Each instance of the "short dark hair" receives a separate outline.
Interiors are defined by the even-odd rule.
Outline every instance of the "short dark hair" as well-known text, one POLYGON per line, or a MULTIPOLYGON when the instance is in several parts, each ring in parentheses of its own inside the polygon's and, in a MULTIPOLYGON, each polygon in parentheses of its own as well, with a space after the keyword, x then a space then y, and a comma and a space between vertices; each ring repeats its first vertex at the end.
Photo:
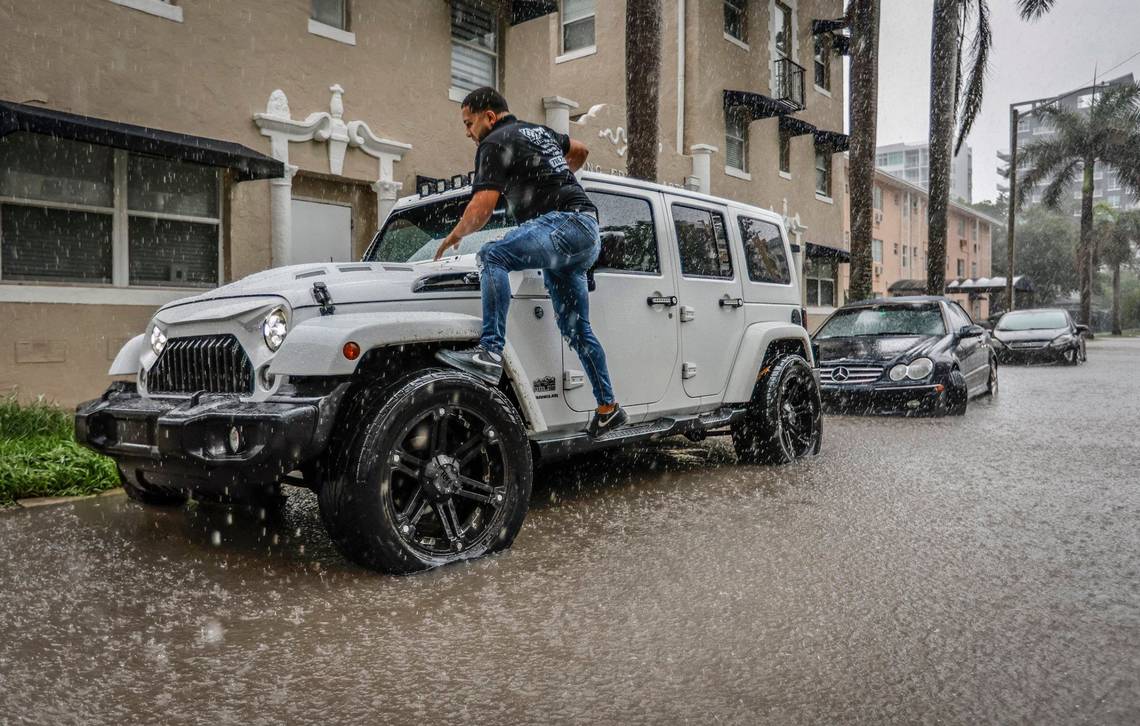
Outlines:
POLYGON ((485 86, 472 91, 462 100, 461 107, 469 108, 472 112, 477 113, 489 110, 498 113, 504 113, 510 111, 505 97, 494 88, 485 86))

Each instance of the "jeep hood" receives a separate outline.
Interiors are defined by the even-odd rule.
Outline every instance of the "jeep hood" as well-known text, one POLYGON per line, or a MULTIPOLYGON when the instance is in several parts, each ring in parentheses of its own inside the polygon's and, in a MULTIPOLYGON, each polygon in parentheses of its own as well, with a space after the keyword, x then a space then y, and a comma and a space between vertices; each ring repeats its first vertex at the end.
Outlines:
POLYGON ((323 283, 334 305, 378 301, 407 299, 413 295, 412 286, 420 278, 428 275, 475 270, 475 261, 472 255, 438 262, 425 262, 414 264, 380 263, 376 262, 303 264, 270 269, 189 298, 184 298, 164 306, 163 310, 196 303, 254 297, 273 296, 285 299, 293 309, 318 306, 313 293, 315 283, 323 283))

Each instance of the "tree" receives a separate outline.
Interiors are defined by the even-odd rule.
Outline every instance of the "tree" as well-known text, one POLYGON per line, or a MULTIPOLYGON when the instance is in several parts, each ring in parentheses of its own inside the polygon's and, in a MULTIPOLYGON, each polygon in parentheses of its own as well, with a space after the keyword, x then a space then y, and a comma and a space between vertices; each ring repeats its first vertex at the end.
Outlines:
POLYGON ((1102 203, 1094 210, 1094 237, 1100 263, 1108 265, 1112 272, 1112 335, 1122 335, 1121 316, 1121 267, 1135 263, 1134 248, 1140 244, 1140 211, 1136 210, 1119 212, 1102 203))
MULTIPOLYGON (((945 288, 946 248, 951 163, 967 137, 981 107, 992 37, 987 0, 935 0, 932 19, 928 198, 928 227, 927 290, 929 294, 942 295, 945 288), (965 28, 975 19, 973 39, 969 49, 969 77, 963 89, 962 69, 966 44, 965 28), (959 124, 958 144, 954 147, 954 128, 959 124)), ((1048 11, 1056 0, 1016 0, 1022 19, 1036 19, 1048 11)))
POLYGON ((851 71, 849 183, 851 226, 850 298, 856 300, 870 298, 872 290, 873 197, 876 142, 878 70, 878 49, 880 0, 852 0, 849 6, 847 19, 851 32, 851 71))
POLYGON ((631 177, 652 181, 657 181, 658 130, 661 27, 661 0, 626 0, 626 33, 625 44, 628 153, 627 172, 631 177))
MULTIPOLYGON (((1027 276, 1033 281, 1036 303, 1044 305, 1051 304, 1077 288, 1076 252, 1078 239, 1077 228, 1072 217, 1041 207, 1034 207, 1021 216, 1017 222, 1016 238, 1018 267, 1018 274, 1027 276)), ((994 275, 1008 275, 1005 235, 994 234, 992 245, 992 269, 994 275)))
POLYGON ((1027 145, 1022 154, 1027 171, 1019 174, 1016 204, 1020 205, 1036 184, 1047 183, 1042 198, 1044 204, 1053 208, 1059 207, 1077 174, 1081 173, 1080 239, 1077 258, 1080 295, 1080 319, 1088 326, 1091 320, 1092 277, 1094 252, 1093 215, 1094 173, 1097 163, 1109 163, 1117 168, 1119 180, 1125 189, 1140 197, 1140 88, 1132 84, 1095 90, 1087 113, 1054 105, 1042 106, 1035 110, 1054 130, 1054 134, 1027 145))

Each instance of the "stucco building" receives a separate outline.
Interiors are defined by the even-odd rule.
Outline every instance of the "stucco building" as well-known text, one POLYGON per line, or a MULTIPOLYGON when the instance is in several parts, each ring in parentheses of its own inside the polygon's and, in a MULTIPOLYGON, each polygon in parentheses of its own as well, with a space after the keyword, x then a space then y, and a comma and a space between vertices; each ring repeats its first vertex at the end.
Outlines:
MULTIPOLYGON (((156 306, 275 265, 358 258, 394 201, 428 179, 444 179, 471 170, 474 148, 463 135, 458 102, 468 90, 490 83, 504 92, 517 116, 565 130, 591 147, 590 169, 625 172, 624 2, 596 0, 143 0, 0 0, 0 282, 0 391, 16 389, 24 398, 42 394, 69 405, 104 389, 108 365, 123 342, 143 329, 156 306)), ((659 180, 749 202, 784 213, 809 278, 807 306, 818 315, 839 301, 844 219, 840 191, 843 111, 842 33, 826 21, 842 15, 842 0, 663 0, 659 180)))
MULTIPOLYGON (((925 294, 929 239, 927 219, 928 195, 921 187, 876 169, 873 196, 872 287, 873 295, 878 297, 925 294)), ((949 206, 946 263, 947 289, 950 297, 958 302, 976 319, 984 319, 989 313, 988 295, 953 292, 955 282, 987 278, 991 276, 993 227, 1001 222, 951 199, 949 206)), ((849 209, 850 198, 848 193, 844 198, 845 209, 849 209)))

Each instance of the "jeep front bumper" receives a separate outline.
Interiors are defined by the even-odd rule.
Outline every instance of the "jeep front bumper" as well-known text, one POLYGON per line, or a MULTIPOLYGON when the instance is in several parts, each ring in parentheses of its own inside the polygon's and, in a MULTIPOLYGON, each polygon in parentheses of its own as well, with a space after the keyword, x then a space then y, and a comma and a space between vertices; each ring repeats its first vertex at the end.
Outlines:
POLYGON ((337 410, 348 384, 337 385, 325 396, 271 400, 263 402, 244 402, 233 394, 202 394, 184 398, 142 398, 131 385, 115 384, 101 398, 79 405, 75 418, 76 440, 94 450, 113 458, 126 473, 139 472, 159 486, 220 491, 272 483, 325 450, 331 434, 337 410))

